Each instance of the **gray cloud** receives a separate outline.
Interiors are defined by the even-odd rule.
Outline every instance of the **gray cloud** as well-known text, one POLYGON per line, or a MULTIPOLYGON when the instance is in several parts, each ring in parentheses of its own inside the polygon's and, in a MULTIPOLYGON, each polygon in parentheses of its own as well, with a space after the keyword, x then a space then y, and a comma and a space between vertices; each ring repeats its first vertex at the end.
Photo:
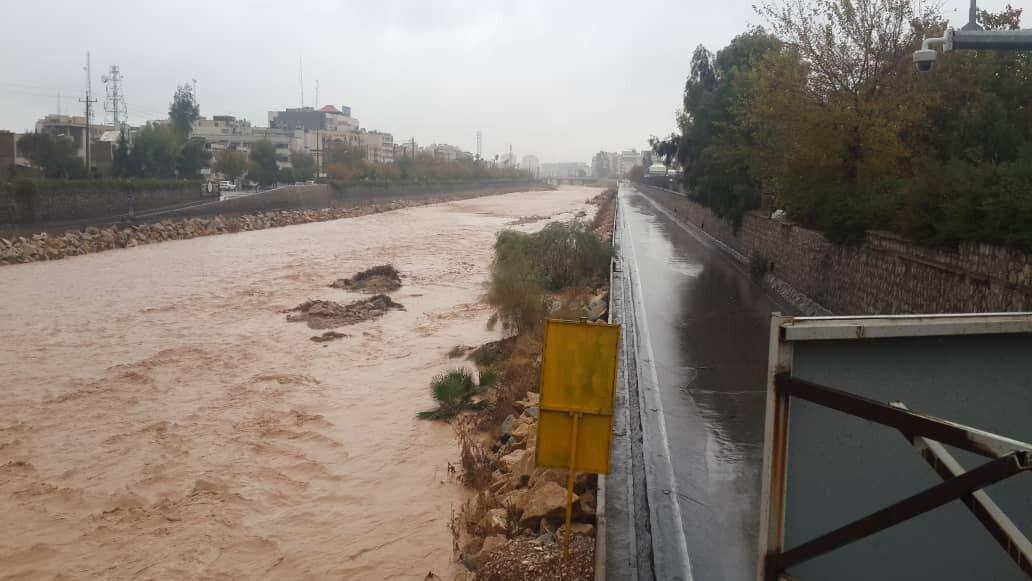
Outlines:
MULTIPOLYGON (((135 123, 164 116, 176 85, 197 79, 202 115, 231 113, 265 125, 268 110, 299 104, 298 59, 303 58, 305 105, 315 105, 315 81, 319 80, 319 104, 350 105, 364 127, 389 131, 398 139, 447 142, 473 150, 476 130, 483 130, 485 154, 502 153, 510 143, 518 154, 536 153, 545 161, 586 161, 598 149, 642 148, 649 134, 669 133, 692 51, 698 43, 717 49, 750 24, 762 24, 748 0, 659 2, 430 1, 184 0, 178 2, 43 0, 5 3, 5 48, 0 53, 0 127, 21 131, 57 108, 57 91, 61 91, 63 112, 81 111, 85 51, 92 51, 94 92, 102 96, 100 76, 111 63, 121 66, 130 118, 135 123)), ((966 1, 951 0, 944 11, 959 23, 966 19, 966 1)), ((1004 2, 993 0, 982 7, 998 10, 1004 2)))

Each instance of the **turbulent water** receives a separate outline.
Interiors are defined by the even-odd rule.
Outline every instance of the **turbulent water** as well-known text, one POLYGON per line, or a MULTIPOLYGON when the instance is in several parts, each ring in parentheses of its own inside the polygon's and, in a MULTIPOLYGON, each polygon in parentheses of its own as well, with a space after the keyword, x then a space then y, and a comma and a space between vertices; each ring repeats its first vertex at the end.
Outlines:
POLYGON ((479 301, 495 231, 524 216, 544 215, 557 219, 572 217, 597 190, 574 189, 509 194, 328 222, 164 243, 61 260, 0 268, 0 568, 0 576, 145 578, 252 577, 422 578, 429 570, 449 578, 454 572, 449 520, 462 498, 461 487, 447 471, 458 455, 449 426, 416 420, 415 413, 430 406, 427 379, 455 362, 445 355, 451 346, 494 338, 483 326, 489 312, 479 301), (375 320, 336 329, 350 336, 327 343, 309 341, 318 332, 286 321, 283 312, 310 298, 347 302, 365 297, 327 286, 370 266, 392 262, 401 270, 403 286, 391 296, 406 307, 375 320))

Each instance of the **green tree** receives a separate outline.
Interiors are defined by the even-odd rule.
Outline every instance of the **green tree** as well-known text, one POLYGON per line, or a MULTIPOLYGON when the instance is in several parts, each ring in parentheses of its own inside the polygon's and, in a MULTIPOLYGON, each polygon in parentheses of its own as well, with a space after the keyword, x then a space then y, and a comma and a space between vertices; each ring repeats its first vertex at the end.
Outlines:
POLYGON ((246 172, 248 168, 248 157, 245 153, 235 150, 223 150, 216 154, 214 168, 215 171, 222 174, 227 180, 236 180, 246 172))
POLYGON ((290 154, 290 160, 293 170, 293 175, 296 180, 303 181, 314 179, 316 167, 314 159, 312 155, 302 151, 297 151, 290 154))
MULTIPOLYGON (((1028 105, 1032 100, 1032 57, 1028 52, 953 51, 942 54, 933 74, 925 75, 920 79, 937 97, 933 102, 928 120, 912 134, 911 145, 917 155, 943 162, 951 160, 999 163, 1029 158, 1032 154, 1032 109, 1028 105)), ((1022 10, 1008 6, 999 13, 981 12, 979 20, 989 30, 1019 29, 1022 10)))
POLYGON ((751 150, 757 146, 756 131, 739 120, 740 108, 750 89, 755 69, 769 52, 780 50, 780 42, 761 28, 756 28, 734 38, 730 44, 715 55, 700 45, 691 58, 691 73, 685 84, 682 112, 678 116, 679 132, 662 141, 653 137, 650 141, 656 156, 669 166, 675 158, 683 168, 683 181, 689 192, 702 203, 712 208, 718 215, 731 218, 737 225, 745 211, 759 207, 759 185, 750 172, 751 150))
POLYGON ((290 167, 279 168, 277 174, 277 180, 281 183, 291 184, 299 180, 297 180, 295 171, 290 167))
POLYGON ((112 175, 115 177, 128 177, 130 174, 131 152, 125 130, 120 132, 113 154, 112 165, 112 175))
POLYGON ((72 138, 64 136, 57 136, 44 132, 42 133, 26 133, 18 139, 17 146, 21 153, 35 165, 39 167, 45 177, 54 178, 80 178, 86 176, 86 170, 82 159, 78 157, 78 149, 75 142, 72 138))
POLYGON ((278 175, 277 157, 274 144, 268 140, 258 140, 252 145, 250 153, 250 162, 249 179, 258 183, 263 186, 275 183, 278 175))
POLYGON ((173 127, 183 140, 190 135, 192 125, 199 117, 199 105, 196 101, 192 86, 188 85, 179 85, 171 102, 169 108, 169 119, 173 127))
POLYGON ((179 177, 188 178, 196 178, 201 174, 201 170, 208 167, 212 156, 211 152, 207 150, 203 139, 189 139, 181 144, 176 159, 176 167, 179 177))
POLYGON ((134 141, 129 158, 128 175, 138 177, 174 177, 181 146, 181 140, 175 130, 169 127, 155 126, 147 126, 141 130, 134 141))

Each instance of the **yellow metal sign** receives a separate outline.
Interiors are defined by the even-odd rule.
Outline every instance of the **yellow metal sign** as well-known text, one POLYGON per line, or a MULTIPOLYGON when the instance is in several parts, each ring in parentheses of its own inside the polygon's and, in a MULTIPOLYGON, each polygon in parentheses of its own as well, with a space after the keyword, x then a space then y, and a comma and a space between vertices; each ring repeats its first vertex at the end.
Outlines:
POLYGON ((617 364, 620 326, 582 322, 547 320, 546 325, 541 376, 540 414, 535 463, 541 467, 570 469, 574 472, 608 473, 609 467, 614 390, 617 364))

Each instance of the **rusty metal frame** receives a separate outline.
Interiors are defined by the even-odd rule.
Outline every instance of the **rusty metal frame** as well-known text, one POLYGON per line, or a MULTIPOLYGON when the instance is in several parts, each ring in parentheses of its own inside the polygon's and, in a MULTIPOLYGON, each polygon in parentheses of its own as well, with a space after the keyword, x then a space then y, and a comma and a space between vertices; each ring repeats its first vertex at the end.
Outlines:
POLYGON ((775 377, 775 387, 786 394, 851 415, 897 429, 911 435, 924 437, 987 457, 996 458, 1015 452, 1032 453, 1032 445, 946 420, 913 412, 907 409, 879 402, 868 398, 796 378, 782 372, 775 377))
MULTIPOLYGON (((976 517, 1025 573, 1032 578, 1032 543, 984 490, 978 490, 960 498, 976 517)), ((944 480, 957 477, 964 473, 964 468, 948 451, 942 444, 920 436, 914 436, 904 432, 903 434, 927 462, 944 480)), ((906 409, 905 405, 899 402, 894 402, 890 405, 906 409)))
MULTIPOLYGON (((856 326, 857 320, 845 318, 828 318, 819 321, 818 335, 812 336, 797 329, 794 337, 788 338, 786 332, 800 319, 773 313, 771 324, 768 375, 757 579, 763 581, 787 580, 787 568, 905 521, 955 500, 962 500, 1022 571, 1032 579, 1032 544, 981 488, 1022 472, 1032 470, 1032 444, 1027 443, 939 418, 911 411, 899 402, 889 404, 792 377, 792 340, 845 339, 834 323, 856 326), (788 445, 789 401, 793 397, 897 429, 909 440, 944 481, 899 502, 788 550, 783 545, 788 445), (967 472, 941 445, 946 444, 993 459, 967 472)), ((1012 315, 999 317, 1006 330, 988 330, 983 317, 973 318, 969 333, 990 332, 1025 332, 1029 318, 1017 321, 1012 315)), ((916 325, 912 335, 919 336, 936 334, 921 322, 916 325)), ((910 333, 893 329, 885 335, 906 336, 910 333)), ((867 339, 864 333, 856 333, 851 338, 867 339)), ((891 326, 906 325, 903 321, 890 321, 891 326)))
POLYGON ((1028 454, 1015 452, 990 461, 959 476, 950 478, 939 484, 802 544, 780 553, 766 556, 768 573, 782 573, 788 568, 886 529, 968 495, 985 487, 1027 470, 1032 470, 1032 457, 1028 454))

